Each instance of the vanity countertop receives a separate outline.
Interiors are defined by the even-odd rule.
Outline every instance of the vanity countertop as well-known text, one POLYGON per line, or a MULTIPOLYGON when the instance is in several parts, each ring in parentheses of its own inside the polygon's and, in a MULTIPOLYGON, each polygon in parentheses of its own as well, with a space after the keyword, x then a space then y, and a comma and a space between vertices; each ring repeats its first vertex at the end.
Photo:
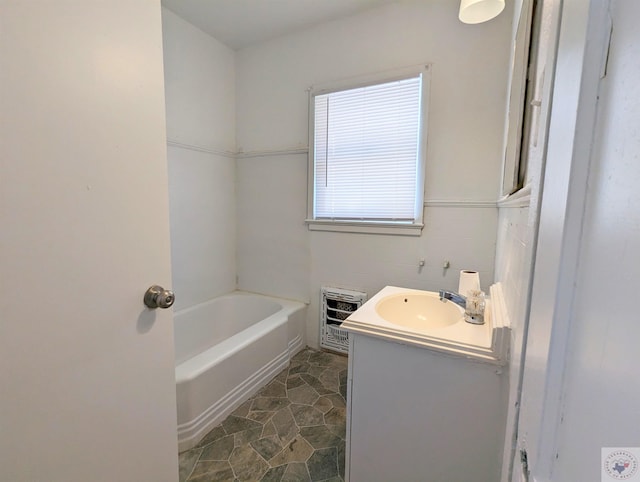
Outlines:
POLYGON ((412 329, 394 324, 384 319, 378 314, 376 307, 380 301, 391 296, 402 294, 424 294, 425 291, 392 286, 386 286, 347 318, 340 327, 354 334, 362 334, 398 343, 415 346, 488 363, 502 365, 505 361, 508 338, 508 329, 505 323, 506 319, 500 284, 495 284, 491 288, 485 311, 485 324, 476 325, 465 322, 463 318, 451 325, 436 328, 420 327, 412 329))

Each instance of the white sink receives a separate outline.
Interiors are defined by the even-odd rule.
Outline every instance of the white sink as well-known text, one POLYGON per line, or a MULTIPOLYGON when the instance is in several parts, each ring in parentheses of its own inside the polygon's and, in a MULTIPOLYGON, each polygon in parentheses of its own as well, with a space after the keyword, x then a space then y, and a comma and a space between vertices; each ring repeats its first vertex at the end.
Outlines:
POLYGON ((441 302, 437 292, 428 291, 392 286, 386 286, 350 315, 340 326, 346 331, 431 350, 500 365, 504 364, 509 337, 508 328, 505 323, 506 313, 500 284, 491 286, 491 297, 487 299, 487 306, 484 325, 476 325, 464 322, 464 310, 451 301, 441 302))
POLYGON ((463 320, 464 310, 456 304, 450 301, 441 301, 438 294, 433 292, 414 292, 392 294, 381 299, 375 305, 375 313, 388 322, 412 330, 422 331, 426 329, 443 328, 454 324, 463 320))

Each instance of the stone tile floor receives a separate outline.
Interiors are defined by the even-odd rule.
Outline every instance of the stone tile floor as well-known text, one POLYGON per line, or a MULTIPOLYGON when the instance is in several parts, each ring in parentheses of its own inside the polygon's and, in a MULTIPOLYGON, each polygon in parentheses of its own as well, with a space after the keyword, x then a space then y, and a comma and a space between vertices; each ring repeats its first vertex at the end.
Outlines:
POLYGON ((255 481, 283 482, 288 481, 343 481, 345 458, 347 357, 306 348, 293 357, 289 367, 279 374, 271 382, 206 435, 196 447, 180 454, 180 482, 255 481))

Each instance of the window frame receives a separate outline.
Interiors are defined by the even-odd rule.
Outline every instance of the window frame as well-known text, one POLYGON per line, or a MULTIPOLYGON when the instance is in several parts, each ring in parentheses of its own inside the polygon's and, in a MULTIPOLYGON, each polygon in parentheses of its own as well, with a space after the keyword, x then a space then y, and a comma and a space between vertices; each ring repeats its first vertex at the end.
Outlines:
POLYGON ((407 67, 365 76, 361 76, 315 86, 309 89, 309 128, 307 206, 307 217, 305 221, 311 231, 324 231, 400 235, 419 236, 423 229, 425 176, 428 138, 428 122, 431 64, 426 63, 419 65, 407 67), (413 222, 406 222, 329 219, 314 219, 315 180, 315 96, 320 95, 401 80, 422 75, 421 84, 420 127, 418 145, 418 164, 416 174, 415 218, 413 222))
POLYGON ((534 96, 538 79, 534 77, 538 62, 539 32, 542 22, 541 14, 542 10, 542 0, 526 0, 522 5, 523 12, 519 19, 515 34, 515 47, 512 56, 512 68, 510 76, 510 88, 506 123, 505 128, 505 142, 501 190, 502 200, 507 200, 512 196, 525 194, 526 189, 530 189, 528 168, 529 160, 530 138, 532 125, 537 125, 537 118, 540 114, 540 103, 534 96))

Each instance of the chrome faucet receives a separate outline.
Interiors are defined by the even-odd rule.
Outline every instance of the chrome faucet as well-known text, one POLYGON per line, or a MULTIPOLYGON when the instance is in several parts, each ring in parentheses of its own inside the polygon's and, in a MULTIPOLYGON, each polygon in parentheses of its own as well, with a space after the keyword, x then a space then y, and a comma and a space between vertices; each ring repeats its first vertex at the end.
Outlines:
POLYGON ((475 292, 471 291, 470 294, 471 307, 467 307, 467 298, 464 296, 454 292, 443 290, 439 290, 439 296, 441 301, 449 300, 463 308, 465 311, 464 318, 466 322, 473 324, 480 325, 484 324, 484 312, 485 306, 484 297, 484 293, 477 291, 475 292))
POLYGON ((449 291, 443 290, 439 290, 439 297, 441 301, 449 300, 458 305, 464 309, 466 308, 466 297, 457 293, 449 291))

